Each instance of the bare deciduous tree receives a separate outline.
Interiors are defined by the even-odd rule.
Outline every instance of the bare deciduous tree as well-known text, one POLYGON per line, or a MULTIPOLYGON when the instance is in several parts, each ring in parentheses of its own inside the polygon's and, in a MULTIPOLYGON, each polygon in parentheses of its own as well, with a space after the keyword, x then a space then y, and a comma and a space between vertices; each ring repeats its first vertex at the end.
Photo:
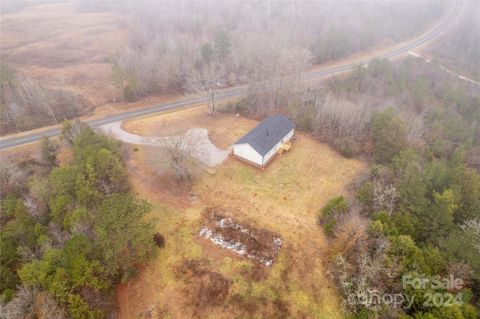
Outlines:
POLYGON ((472 238, 474 242, 474 245, 479 252, 480 254, 480 220, 471 219, 464 222, 465 223, 461 226, 464 231, 471 235, 472 238))
POLYGON ((399 196, 398 192, 394 185, 388 184, 390 185, 384 185, 380 180, 376 179, 373 182, 373 196, 374 210, 377 211, 385 210, 388 214, 392 214, 396 206, 399 196))
POLYGON ((20 191, 25 185, 27 177, 27 173, 7 157, 2 157, 0 160, 0 191, 2 195, 6 194, 13 191, 20 191))
POLYGON ((47 212, 48 209, 44 203, 30 193, 25 195, 24 194, 23 203, 25 207, 26 207, 27 211, 34 219, 38 220, 44 216, 47 212))
POLYGON ((4 312, 5 318, 10 319, 25 319, 34 318, 34 307, 35 299, 38 293, 38 289, 33 287, 25 286, 21 286, 17 291, 14 297, 10 302, 5 305, 4 312))
POLYGON ((23 263, 27 263, 33 261, 33 260, 41 258, 41 254, 44 248, 33 250, 29 247, 25 245, 21 245, 17 247, 17 252, 20 259, 23 263))
POLYGON ((72 145, 75 138, 80 132, 87 124, 83 123, 78 120, 74 120, 76 121, 65 121, 62 128, 61 133, 61 137, 68 143, 72 145))
POLYGON ((447 269, 447 273, 455 278, 461 278, 464 282, 466 284, 470 283, 470 282, 474 275, 474 272, 470 265, 468 264, 464 261, 459 261, 461 262, 455 262, 448 264, 447 269))
POLYGON ((197 165, 197 160, 191 155, 198 150, 199 143, 194 136, 186 135, 182 135, 180 136, 170 137, 164 144, 157 147, 151 147, 149 151, 150 164, 154 169, 158 177, 165 178, 167 182, 172 176, 176 183, 181 183, 190 181, 194 176, 197 165))
POLYGON ((80 105, 88 102, 78 98, 65 88, 61 83, 57 83, 55 89, 50 87, 43 86, 37 81, 22 75, 15 75, 14 80, 1 84, 1 98, 2 106, 0 110, 2 117, 2 130, 6 132, 17 130, 22 130, 34 128, 43 125, 57 123, 66 119, 79 115, 81 111, 80 105))
POLYGON ((349 253, 349 251, 353 249, 367 239, 367 235, 368 221, 357 212, 356 211, 352 211, 347 214, 343 216, 336 227, 334 231, 334 241, 332 247, 332 251, 334 255, 337 252, 349 253))
POLYGON ((70 234, 65 230, 63 230, 61 226, 55 223, 51 222, 48 226, 48 234, 49 234, 52 241, 52 244, 57 248, 62 248, 70 238, 70 234))
POLYGON ((325 99, 315 99, 316 103, 315 109, 316 113, 316 116, 314 120, 314 131, 318 136, 327 141, 331 142, 341 138, 350 137, 360 142, 360 138, 364 135, 371 117, 372 110, 363 105, 354 104, 344 99, 338 99, 328 94, 325 99))
MULTIPOLYGON (((344 306, 352 312, 356 312, 363 308, 374 309, 379 306, 378 302, 375 298, 371 298, 372 294, 381 294, 386 291, 391 292, 392 284, 395 280, 396 270, 384 262, 389 248, 389 243, 388 239, 384 237, 374 238, 369 237, 366 232, 367 220, 356 214, 353 215, 347 216, 343 224, 337 228, 335 241, 344 249, 335 257, 335 261, 331 266, 329 273, 336 281, 340 288, 344 301, 344 306)), ((388 312, 395 312, 395 308, 390 308, 388 312)))
POLYGON ((225 74, 224 68, 221 64, 217 63, 209 63, 193 68, 188 74, 186 80, 186 86, 188 90, 195 92, 200 92, 204 97, 207 103, 209 110, 209 114, 213 114, 216 112, 215 103, 215 95, 218 89, 224 86, 225 74))
POLYGON ((42 317, 41 315, 42 318, 57 319, 63 319, 67 318, 67 316, 66 312, 56 301, 50 294, 46 294, 43 298, 41 304, 40 310, 42 317))
POLYGON ((81 220, 76 222, 73 226, 73 230, 72 231, 73 233, 78 235, 82 235, 92 240, 95 238, 94 224, 84 220, 81 220))
POLYGON ((177 137, 172 139, 165 148, 165 151, 167 158, 168 163, 175 173, 175 177, 177 181, 183 181, 188 180, 192 178, 192 160, 191 155, 193 150, 194 144, 185 137, 177 137))

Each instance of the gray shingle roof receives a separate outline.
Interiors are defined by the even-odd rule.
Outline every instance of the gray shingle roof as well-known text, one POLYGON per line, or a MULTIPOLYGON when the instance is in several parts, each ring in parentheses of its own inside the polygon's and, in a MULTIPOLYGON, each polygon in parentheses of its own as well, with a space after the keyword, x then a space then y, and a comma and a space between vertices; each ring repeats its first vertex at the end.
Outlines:
POLYGON ((290 132, 295 126, 288 118, 283 115, 275 115, 267 118, 260 123, 253 129, 244 136, 238 140, 235 144, 248 144, 257 151, 260 155, 264 156, 290 132))

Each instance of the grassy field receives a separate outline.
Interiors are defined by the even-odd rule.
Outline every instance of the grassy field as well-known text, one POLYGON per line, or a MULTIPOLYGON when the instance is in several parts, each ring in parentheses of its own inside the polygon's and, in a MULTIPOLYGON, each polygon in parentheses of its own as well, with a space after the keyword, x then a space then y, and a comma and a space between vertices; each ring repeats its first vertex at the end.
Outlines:
MULTIPOLYGON (((318 210, 333 196, 346 192, 346 188, 365 170, 365 164, 357 160, 345 159, 328 147, 315 141, 306 135, 299 133, 292 149, 289 153, 277 157, 266 170, 260 170, 246 165, 230 158, 212 175, 201 173, 194 183, 192 190, 197 196, 195 200, 174 196, 158 186, 147 157, 151 154, 146 148, 129 146, 128 163, 132 183, 138 193, 152 202, 155 206, 150 216, 157 219, 158 231, 165 235, 166 246, 150 264, 146 265, 137 278, 118 288, 121 318, 138 318, 152 316, 152 318, 262 318, 281 317, 282 312, 286 317, 305 318, 341 318, 340 301, 333 285, 326 273, 325 265, 328 260, 328 242, 316 221, 318 210), (201 213, 208 206, 223 207, 232 213, 237 220, 278 233, 282 236, 284 244, 273 267, 260 266, 249 260, 217 247, 197 235, 202 223, 201 213), (201 260, 204 271, 216 273, 230 282, 228 296, 219 304, 203 300, 197 295, 211 283, 193 275, 180 275, 178 270, 185 260, 201 260)), ((207 116, 205 108, 197 108, 123 123, 124 128, 131 132, 147 135, 166 135, 179 134, 191 127, 208 127, 210 137, 217 146, 225 149, 255 125, 255 121, 230 115, 207 116)))
POLYGON ((48 87, 64 89, 80 95, 93 105, 103 104, 113 99, 118 94, 111 81, 111 62, 128 43, 128 32, 121 16, 111 13, 93 13, 77 12, 73 3, 51 3, 28 7, 20 11, 1 15, 1 55, 2 61, 13 67, 19 72, 37 80, 48 87))

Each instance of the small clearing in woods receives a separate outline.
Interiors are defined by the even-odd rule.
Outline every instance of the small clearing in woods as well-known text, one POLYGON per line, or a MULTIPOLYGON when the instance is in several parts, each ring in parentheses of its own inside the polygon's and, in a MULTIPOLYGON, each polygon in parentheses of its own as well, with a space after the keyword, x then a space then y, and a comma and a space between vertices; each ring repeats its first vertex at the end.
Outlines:
MULTIPOLYGON (((346 193, 348 188, 366 169, 366 164, 358 160, 344 158, 329 147, 300 132, 290 152, 280 155, 264 170, 257 169, 230 158, 217 168, 215 174, 202 173, 193 181, 192 192, 196 195, 194 200, 186 196, 176 196, 160 185, 148 158, 152 153, 147 146, 126 145, 125 150, 132 185, 139 194, 149 200, 155 206, 150 216, 157 219, 157 231, 165 236, 165 248, 132 280, 118 288, 120 318, 137 318, 148 310, 153 318, 230 318, 241 317, 254 318, 342 318, 341 302, 334 284, 326 273, 329 254, 328 242, 317 222, 318 211, 333 197, 346 193), (220 207, 228 212, 228 217, 252 229, 269 231, 282 239, 282 245, 270 267, 239 255, 231 250, 223 249, 200 236, 199 232, 205 224, 205 210, 209 207, 220 207), (198 268, 203 275, 189 275, 188 271, 179 271, 184 264, 201 264, 198 268), (194 303, 201 291, 206 291, 210 297, 194 303)), ((123 122, 123 129, 134 134, 153 136, 167 136, 183 134, 189 129, 201 127, 208 129, 210 141, 218 147, 224 150, 256 125, 257 121, 226 114, 207 115, 207 109, 201 107, 123 122)))

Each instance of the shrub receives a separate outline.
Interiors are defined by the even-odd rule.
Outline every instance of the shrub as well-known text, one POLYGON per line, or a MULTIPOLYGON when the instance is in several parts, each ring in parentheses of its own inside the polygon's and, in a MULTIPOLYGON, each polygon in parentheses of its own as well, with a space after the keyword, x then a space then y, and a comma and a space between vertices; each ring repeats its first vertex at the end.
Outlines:
POLYGON ((355 156, 355 155, 359 153, 359 146, 357 141, 355 141, 353 137, 345 137, 338 140, 336 147, 343 156, 347 158, 351 158, 355 156))
POLYGON ((137 97, 136 94, 135 89, 133 85, 128 84, 128 85, 125 86, 123 91, 124 97, 127 102, 131 102, 135 101, 137 97))
POLYGON ((373 139, 373 149, 375 162, 384 164, 386 163, 390 163, 393 158, 400 153, 400 151, 407 146, 407 131, 404 122, 397 116, 395 114, 393 109, 388 109, 375 115, 373 119, 372 127, 373 139))
POLYGON ((319 216, 319 224, 323 225, 325 231, 328 235, 332 234, 337 221, 339 217, 347 212, 349 208, 348 203, 344 196, 339 196, 330 200, 322 209, 319 216))
POLYGON ((155 243, 157 247, 162 248, 165 246, 165 240, 164 236, 159 233, 155 233, 157 234, 154 234, 154 238, 153 238, 155 243))
POLYGON ((43 162, 51 168, 57 166, 57 158, 58 146, 48 138, 47 137, 43 137, 41 141, 41 157, 43 162))
POLYGON ((241 99, 240 101, 236 102, 229 103, 223 108, 219 110, 222 111, 229 113, 233 113, 231 112, 237 113, 242 115, 246 115, 248 112, 250 108, 250 104, 248 100, 246 99, 241 99))
POLYGON ((373 183, 371 182, 366 182, 358 189, 356 194, 356 198, 361 205, 364 210, 364 211, 368 212, 372 210, 373 208, 374 199, 373 188, 373 183))

